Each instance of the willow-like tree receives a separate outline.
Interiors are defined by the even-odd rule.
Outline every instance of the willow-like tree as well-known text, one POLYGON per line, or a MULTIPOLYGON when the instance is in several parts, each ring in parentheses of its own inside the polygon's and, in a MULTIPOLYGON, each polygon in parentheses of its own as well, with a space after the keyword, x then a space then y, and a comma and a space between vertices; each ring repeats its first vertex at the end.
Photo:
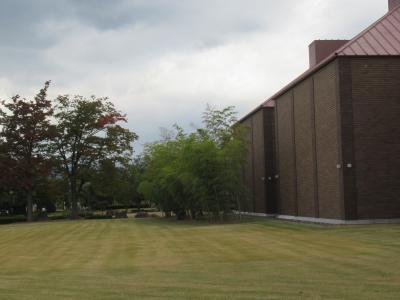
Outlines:
POLYGON ((7 185, 20 189, 26 194, 27 218, 28 221, 32 221, 32 216, 33 206, 32 195, 39 180, 47 175, 50 170, 50 165, 46 155, 45 145, 53 135, 52 127, 50 124, 50 118, 53 112, 50 100, 47 100, 47 92, 50 83, 49 80, 32 101, 28 100, 17 95, 11 98, 11 101, 2 101, 0 107, 0 123, 1 127, 0 137, 2 140, 3 155, 1 157, 1 164, 6 167, 2 168, 3 180, 7 180, 7 185))
POLYGON ((145 148, 144 155, 146 162, 146 168, 138 190, 148 200, 159 206, 166 213, 174 212, 180 218, 187 216, 193 218, 206 213, 222 220, 225 214, 235 207, 240 210, 241 199, 245 198, 245 189, 242 178, 242 172, 245 162, 247 145, 245 140, 246 128, 237 123, 234 107, 228 107, 221 110, 208 106, 203 115, 203 127, 192 133, 186 133, 179 126, 175 126, 174 131, 167 133, 161 141, 149 145, 145 148))
POLYGON ((105 159, 117 161, 125 161, 130 159, 133 151, 132 142, 138 138, 136 134, 128 129, 121 126, 117 123, 126 122, 126 116, 116 110, 112 102, 105 98, 74 96, 65 95, 57 97, 54 116, 56 121, 56 136, 53 140, 51 146, 56 159, 58 160, 69 182, 71 211, 72 218, 77 218, 79 211, 78 203, 79 201, 79 192, 84 182, 81 176, 84 170, 88 170, 105 159))

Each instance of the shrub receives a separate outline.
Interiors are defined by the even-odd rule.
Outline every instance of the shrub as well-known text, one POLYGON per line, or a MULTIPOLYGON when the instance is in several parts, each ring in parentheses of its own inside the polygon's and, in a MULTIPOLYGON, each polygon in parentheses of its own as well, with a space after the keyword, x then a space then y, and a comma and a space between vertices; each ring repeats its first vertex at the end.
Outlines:
POLYGON ((138 212, 135 216, 135 218, 147 218, 149 216, 147 212, 142 211, 138 212))
POLYGON ((107 215, 95 214, 89 214, 85 216, 85 219, 112 219, 112 216, 107 215))
POLYGON ((57 212, 55 213, 49 213, 48 216, 48 220, 60 220, 69 219, 70 217, 70 213, 66 212, 57 212))
POLYGON ((127 211, 128 210, 125 210, 121 211, 115 211, 115 215, 114 213, 115 218, 128 218, 127 211))
POLYGON ((37 221, 41 221, 48 220, 48 215, 46 211, 42 211, 38 212, 34 217, 34 220, 37 221))
POLYGON ((0 217, 0 224, 8 224, 20 222, 25 222, 26 220, 26 216, 22 215, 13 215, 15 216, 10 216, 0 217))

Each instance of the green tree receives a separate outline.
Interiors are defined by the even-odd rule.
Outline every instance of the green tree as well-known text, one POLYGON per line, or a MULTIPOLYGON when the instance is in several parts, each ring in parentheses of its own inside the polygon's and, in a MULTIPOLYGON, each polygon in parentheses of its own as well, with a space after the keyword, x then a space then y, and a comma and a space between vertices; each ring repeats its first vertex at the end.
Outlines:
MULTIPOLYGON (((129 195, 133 198, 133 202, 140 211, 141 206, 145 199, 142 194, 138 191, 139 185, 143 180, 144 173, 146 169, 146 162, 144 159, 143 154, 133 159, 133 163, 129 165, 127 170, 127 174, 129 189, 127 189, 129 195)), ((152 204, 148 202, 147 204, 152 204)))
POLYGON ((229 106, 220 110, 219 110, 212 106, 207 105, 205 110, 202 115, 204 127, 199 130, 200 135, 208 138, 215 142, 219 148, 224 147, 225 143, 229 142, 233 138, 243 138, 240 136, 238 136, 238 129, 240 126, 237 122, 237 114, 233 106, 229 106))
POLYGON ((93 209, 99 207, 98 202, 102 202, 103 203, 99 206, 106 207, 111 205, 128 207, 133 205, 137 201, 136 196, 137 176, 135 164, 131 162, 122 164, 122 163, 107 159, 105 159, 95 166, 95 167, 88 170, 84 176, 87 181, 84 188, 84 194, 86 201, 86 206, 93 209), (105 206, 104 205, 104 200, 108 200, 105 206))
POLYGON ((6 164, 7 168, 2 170, 7 170, 6 176, 9 185, 23 190, 26 196, 27 217, 28 221, 32 221, 32 213, 33 201, 32 196, 38 181, 49 173, 50 169, 50 162, 47 158, 45 148, 45 144, 52 138, 53 134, 52 126, 50 124, 50 118, 53 112, 51 101, 47 99, 47 92, 50 83, 49 80, 32 101, 28 100, 17 95, 11 98, 11 101, 2 101, 0 108, 0 121, 1 129, 0 136, 2 140, 2 147, 6 149, 7 153, 2 159, 2 164, 6 164))
POLYGON ((215 198, 214 204, 217 205, 217 210, 229 210, 229 207, 235 206, 240 212, 242 200, 247 197, 246 189, 244 185, 242 175, 246 160, 247 147, 246 136, 248 129, 237 122, 237 114, 232 106, 227 107, 221 110, 216 109, 208 105, 203 115, 204 130, 200 133, 206 138, 210 138, 217 146, 218 150, 217 160, 218 158, 218 174, 215 178, 214 184, 215 198))
POLYGON ((79 192, 85 182, 83 175, 85 170, 89 170, 102 161, 108 159, 115 161, 125 162, 130 159, 133 151, 132 146, 132 142, 138 138, 136 134, 128 129, 122 127, 118 123, 122 121, 126 121, 126 117, 115 109, 114 105, 106 98, 97 98, 93 96, 89 98, 85 98, 81 96, 73 96, 65 95, 58 97, 54 115, 56 122, 56 136, 53 140, 51 146, 56 158, 59 162, 69 182, 70 198, 72 218, 78 218, 78 204, 79 192))
POLYGON ((203 127, 192 133, 185 133, 179 126, 175 126, 173 131, 167 132, 162 140, 147 146, 145 152, 145 157, 147 161, 144 179, 139 186, 139 191, 148 199, 154 202, 165 212, 172 211, 179 217, 185 215, 195 218, 205 212, 221 218, 234 207, 240 207, 240 201, 244 196, 244 188, 242 180, 242 172, 246 156, 245 129, 237 123, 236 114, 233 107, 228 107, 222 110, 218 110, 208 106, 203 115, 203 127))

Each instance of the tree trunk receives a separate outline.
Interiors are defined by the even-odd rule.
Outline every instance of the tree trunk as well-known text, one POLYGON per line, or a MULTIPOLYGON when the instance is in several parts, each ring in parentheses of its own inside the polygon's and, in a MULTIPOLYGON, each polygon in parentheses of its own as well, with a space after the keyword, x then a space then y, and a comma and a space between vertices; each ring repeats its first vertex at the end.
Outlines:
POLYGON ((26 197, 27 211, 27 220, 28 222, 32 222, 33 220, 33 208, 32 195, 32 191, 28 189, 26 197))
POLYGON ((71 218, 74 219, 78 219, 79 214, 78 213, 77 197, 76 184, 76 180, 75 178, 71 178, 70 187, 71 205, 71 218))

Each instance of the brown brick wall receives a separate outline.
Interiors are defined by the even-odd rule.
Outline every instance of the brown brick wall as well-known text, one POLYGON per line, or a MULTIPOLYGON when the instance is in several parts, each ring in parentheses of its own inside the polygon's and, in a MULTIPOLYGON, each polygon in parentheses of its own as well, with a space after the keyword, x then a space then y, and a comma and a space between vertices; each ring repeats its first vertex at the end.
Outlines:
POLYGON ((276 163, 275 156, 276 158, 275 149, 275 116, 273 107, 264 108, 264 130, 265 152, 266 188, 266 193, 267 203, 266 212, 270 214, 278 213, 277 212, 276 180, 274 176, 275 175, 276 163))
POLYGON ((258 213, 266 213, 266 193, 265 178, 266 174, 265 169, 265 155, 264 132, 264 115, 263 110, 260 110, 252 116, 253 124, 253 153, 254 187, 255 206, 254 211, 258 213))
POLYGON ((248 152, 246 160, 247 162, 243 172, 244 182, 248 192, 248 198, 243 209, 248 212, 267 213, 276 213, 275 181, 273 179, 275 162, 274 157, 274 142, 275 138, 274 129, 274 108, 269 108, 261 109, 242 121, 242 124, 246 126, 248 130, 247 140, 248 144, 248 152))
MULTIPOLYGON (((253 196, 255 211, 315 217, 341 219, 392 218, 400 218, 400 57, 384 58, 358 58, 344 57, 332 62, 277 99, 275 109, 269 108, 253 115, 243 122, 251 127, 249 134, 250 148, 248 158, 249 164, 244 173, 245 180, 253 196), (280 174, 278 181, 273 178, 274 174, 280 174), (260 181, 261 177, 266 177, 266 182, 260 181)), ((254 211, 253 206, 249 205, 249 211, 254 211)))
POLYGON ((313 75, 301 82, 291 90, 276 100, 276 131, 277 167, 280 177, 279 182, 278 201, 279 213, 284 214, 315 217, 340 219, 344 218, 342 194, 341 169, 336 168, 340 161, 340 132, 338 112, 338 94, 337 61, 334 61, 313 75))
POLYGON ((295 133, 296 166, 297 174, 297 191, 298 213, 301 216, 316 217, 316 166, 314 149, 315 147, 313 139, 314 124, 313 119, 313 111, 312 107, 313 103, 313 78, 309 78, 304 81, 294 88, 294 111, 295 133))
POLYGON ((254 180, 253 175, 254 177, 253 164, 253 140, 252 119, 248 118, 241 123, 247 128, 247 144, 248 148, 247 151, 246 164, 243 171, 244 184, 245 184, 247 191, 247 198, 245 202, 244 200, 244 205, 243 210, 246 211, 250 211, 250 212, 254 211, 254 180))
POLYGON ((356 177, 358 218, 400 218, 400 212, 400 56, 390 58, 353 58, 351 62, 353 111, 355 166, 356 177))
POLYGON ((314 75, 314 91, 315 113, 315 129, 316 147, 318 191, 319 217, 326 218, 340 219, 344 217, 340 184, 341 186, 340 175, 341 169, 337 169, 337 164, 340 163, 339 156, 338 107, 337 70, 336 65, 337 61, 333 61, 314 75))
POLYGON ((293 91, 291 90, 276 100, 277 138, 277 156, 279 168, 279 191, 278 210, 280 214, 291 215, 297 215, 296 184, 296 165, 295 156, 293 112, 293 91))
POLYGON ((339 77, 338 85, 339 95, 339 108, 340 112, 338 116, 340 126, 339 130, 339 134, 341 142, 340 149, 340 161, 342 168, 340 173, 341 187, 343 197, 344 217, 346 220, 357 219, 357 203, 356 178, 355 167, 348 168, 348 164, 354 164, 354 155, 353 112, 352 91, 353 87, 352 83, 351 66, 351 58, 347 57, 338 58, 337 65, 339 77))

